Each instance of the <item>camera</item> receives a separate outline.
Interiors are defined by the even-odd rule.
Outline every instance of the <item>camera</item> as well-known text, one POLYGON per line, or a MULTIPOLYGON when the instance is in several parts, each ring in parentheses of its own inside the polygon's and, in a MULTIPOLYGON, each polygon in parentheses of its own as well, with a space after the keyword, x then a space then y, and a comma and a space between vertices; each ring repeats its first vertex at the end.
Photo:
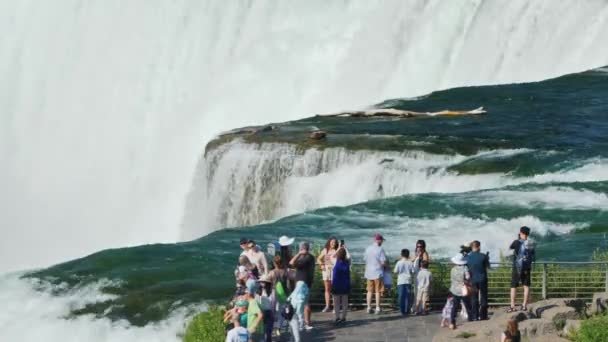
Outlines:
POLYGON ((460 248, 460 253, 464 256, 465 256, 471 252, 472 250, 471 246, 465 245, 461 245, 460 248))

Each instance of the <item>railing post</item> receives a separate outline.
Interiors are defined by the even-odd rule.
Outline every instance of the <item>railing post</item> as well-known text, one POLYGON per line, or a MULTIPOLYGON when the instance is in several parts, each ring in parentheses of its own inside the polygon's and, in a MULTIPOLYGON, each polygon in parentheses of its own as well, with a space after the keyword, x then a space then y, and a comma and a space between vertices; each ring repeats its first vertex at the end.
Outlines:
POLYGON ((546 263, 543 263, 542 266, 542 296, 543 300, 547 299, 547 268, 546 263))
POLYGON ((605 291, 608 292, 608 263, 604 263, 605 277, 605 291))

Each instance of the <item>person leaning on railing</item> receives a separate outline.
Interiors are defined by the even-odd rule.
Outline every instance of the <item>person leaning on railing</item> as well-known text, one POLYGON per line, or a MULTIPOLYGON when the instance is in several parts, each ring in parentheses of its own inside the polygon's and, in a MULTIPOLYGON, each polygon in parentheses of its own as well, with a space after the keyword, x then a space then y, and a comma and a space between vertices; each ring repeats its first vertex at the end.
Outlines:
POLYGON ((487 271, 490 267, 488 255, 480 252, 480 242, 476 240, 470 243, 471 251, 467 256, 467 263, 469 270, 471 273, 471 284, 473 288, 473 292, 471 295, 471 316, 469 320, 488 320, 488 278, 487 271))
POLYGON ((348 297, 351 290, 350 267, 350 257, 346 247, 342 245, 336 253, 336 257, 335 264, 332 270, 332 277, 331 290, 334 302, 335 322, 336 325, 342 324, 346 321, 346 317, 348 309, 348 297))
POLYGON ((322 279, 324 284, 325 306, 322 311, 324 313, 330 310, 331 289, 332 281, 332 277, 333 269, 335 261, 335 255, 338 249, 338 241, 336 237, 332 237, 327 240, 324 248, 322 250, 317 259, 317 263, 321 266, 322 279))

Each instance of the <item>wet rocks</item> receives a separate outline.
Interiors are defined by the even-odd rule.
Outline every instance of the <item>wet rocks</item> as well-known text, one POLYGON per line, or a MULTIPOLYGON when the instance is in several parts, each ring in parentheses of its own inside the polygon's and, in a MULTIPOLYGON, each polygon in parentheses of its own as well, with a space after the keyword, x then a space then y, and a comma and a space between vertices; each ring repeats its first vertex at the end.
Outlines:
POLYGON ((326 132, 321 130, 315 130, 310 133, 309 138, 313 140, 321 140, 325 138, 326 138, 326 132))
POLYGON ((590 310, 592 314, 599 314, 608 311, 608 292, 603 292, 599 293, 595 293, 592 300, 591 306, 591 310, 590 310))

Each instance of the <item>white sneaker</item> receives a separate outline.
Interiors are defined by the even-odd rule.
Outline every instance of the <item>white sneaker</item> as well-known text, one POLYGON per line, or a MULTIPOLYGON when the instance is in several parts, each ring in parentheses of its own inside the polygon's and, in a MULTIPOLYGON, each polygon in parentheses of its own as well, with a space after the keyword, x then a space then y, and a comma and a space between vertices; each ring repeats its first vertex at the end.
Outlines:
POLYGON ((382 311, 382 309, 378 307, 376 307, 375 314, 380 314, 382 311))
POLYGON ((308 331, 313 329, 313 327, 309 325, 305 325, 305 330, 307 330, 308 331))
POLYGON ((325 313, 329 311, 330 310, 328 306, 325 306, 323 310, 322 309, 322 313, 325 313))

